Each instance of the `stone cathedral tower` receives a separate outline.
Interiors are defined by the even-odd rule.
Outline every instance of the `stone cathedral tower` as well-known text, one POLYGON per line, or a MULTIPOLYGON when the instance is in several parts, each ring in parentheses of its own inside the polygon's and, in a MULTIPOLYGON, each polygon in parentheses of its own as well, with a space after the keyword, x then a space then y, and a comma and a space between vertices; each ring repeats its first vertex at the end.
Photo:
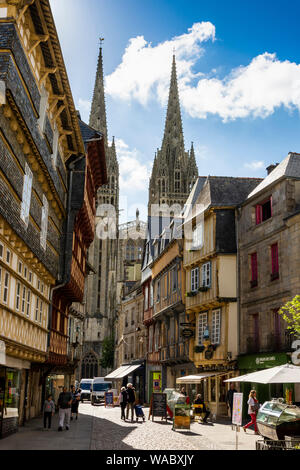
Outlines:
MULTIPOLYGON (((110 338, 113 334, 116 311, 117 269, 118 239, 99 240, 96 232, 95 240, 89 250, 89 262, 95 272, 88 277, 86 296, 86 304, 87 316, 85 326, 84 356, 82 361, 81 376, 87 378, 97 376, 104 376, 109 371, 101 367, 102 346, 104 338, 110 338)), ((104 83, 102 47, 100 47, 96 78, 90 117, 90 126, 103 134, 105 141, 106 159, 108 179, 108 185, 101 187, 98 192, 97 203, 97 215, 101 216, 97 219, 97 223, 107 215, 105 207, 99 214, 99 205, 111 205, 115 214, 116 237, 118 237, 119 213, 119 170, 114 137, 110 146, 108 140, 104 83)))
POLYGON ((149 201, 148 212, 151 216, 151 204, 167 204, 170 206, 177 204, 183 207, 198 176, 198 170, 195 158, 193 143, 190 152, 185 152, 178 87, 175 54, 173 60, 167 114, 164 135, 161 150, 158 149, 155 157, 149 189, 149 201))

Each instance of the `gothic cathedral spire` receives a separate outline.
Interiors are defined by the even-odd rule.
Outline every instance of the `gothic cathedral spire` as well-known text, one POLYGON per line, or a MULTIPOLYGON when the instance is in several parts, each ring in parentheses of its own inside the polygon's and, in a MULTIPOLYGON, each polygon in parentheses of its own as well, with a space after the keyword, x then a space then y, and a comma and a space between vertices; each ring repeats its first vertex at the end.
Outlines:
POLYGON ((90 117, 90 126, 104 135, 105 139, 105 144, 108 145, 107 130, 106 108, 105 101, 104 81, 103 64, 102 46, 101 44, 99 53, 97 70, 91 110, 90 117))
POLYGON ((163 141, 161 149, 157 151, 150 181, 149 192, 149 204, 148 211, 150 216, 152 204, 158 204, 162 205, 167 204, 170 206, 177 204, 183 207, 189 195, 191 186, 197 177, 198 173, 193 144, 190 153, 185 151, 183 130, 180 106, 175 55, 173 55, 172 69, 167 112, 163 141))

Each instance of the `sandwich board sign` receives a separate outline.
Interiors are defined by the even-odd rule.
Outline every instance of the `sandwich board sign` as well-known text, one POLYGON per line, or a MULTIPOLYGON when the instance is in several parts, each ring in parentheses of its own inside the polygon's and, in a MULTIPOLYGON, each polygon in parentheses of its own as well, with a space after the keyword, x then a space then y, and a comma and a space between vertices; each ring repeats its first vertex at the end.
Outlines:
POLYGON ((105 392, 105 407, 114 407, 114 396, 113 392, 105 392))
POLYGON ((232 425, 233 424, 237 426, 242 426, 242 421, 243 401, 243 393, 234 393, 233 402, 232 425))
POLYGON ((175 404, 175 409, 173 421, 173 430, 179 429, 180 430, 190 430, 190 426, 191 420, 190 412, 191 408, 190 405, 184 404, 175 404))
POLYGON ((152 415, 152 420, 153 422, 155 417, 159 417, 163 418, 167 420, 167 395, 164 393, 153 393, 151 400, 149 415, 149 420, 151 415, 152 415))

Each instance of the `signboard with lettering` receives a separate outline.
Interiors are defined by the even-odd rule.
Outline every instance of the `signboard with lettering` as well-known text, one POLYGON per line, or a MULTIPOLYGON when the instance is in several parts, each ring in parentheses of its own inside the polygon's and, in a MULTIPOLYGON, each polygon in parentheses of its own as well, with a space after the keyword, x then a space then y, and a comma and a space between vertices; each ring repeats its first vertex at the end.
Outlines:
POLYGON ((234 393, 233 400, 233 407, 232 420, 232 424, 236 425, 237 426, 242 426, 242 421, 243 401, 243 393, 234 393))
POLYGON ((154 422, 154 418, 157 417, 165 418, 167 421, 167 395, 164 393, 153 393, 152 396, 151 401, 149 419, 152 414, 152 419, 154 422))
POLYGON ((105 392, 105 407, 113 407, 114 405, 114 397, 113 392, 105 392))
POLYGON ((173 422, 173 430, 179 429, 182 430, 190 430, 190 426, 191 420, 190 411, 191 409, 190 405, 182 404, 176 404, 175 407, 173 422))
POLYGON ((181 330, 181 336, 185 338, 189 338, 193 337, 195 333, 194 334, 194 330, 188 328, 184 328, 186 329, 181 330))

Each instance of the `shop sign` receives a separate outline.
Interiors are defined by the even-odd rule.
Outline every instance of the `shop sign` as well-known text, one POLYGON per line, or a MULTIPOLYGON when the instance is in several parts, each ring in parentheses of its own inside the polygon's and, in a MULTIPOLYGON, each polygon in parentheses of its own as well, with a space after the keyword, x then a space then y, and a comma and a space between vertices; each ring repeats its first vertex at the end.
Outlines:
POLYGON ((0 364, 2 365, 6 365, 6 346, 4 341, 0 341, 0 364))
POLYGON ((114 396, 113 392, 105 392, 105 407, 113 407, 114 405, 114 396))
POLYGON ((194 331, 191 329, 184 328, 186 329, 181 330, 181 336, 185 338, 190 338, 194 336, 194 331))
POLYGON ((152 414, 152 419, 153 421, 155 417, 159 417, 167 419, 167 395, 164 393, 153 393, 151 401, 149 416, 149 418, 152 414))
POLYGON ((255 370, 269 368, 277 366, 286 364, 288 361, 288 356, 284 353, 279 353, 275 354, 270 354, 250 355, 238 358, 238 366, 240 370, 255 370))

